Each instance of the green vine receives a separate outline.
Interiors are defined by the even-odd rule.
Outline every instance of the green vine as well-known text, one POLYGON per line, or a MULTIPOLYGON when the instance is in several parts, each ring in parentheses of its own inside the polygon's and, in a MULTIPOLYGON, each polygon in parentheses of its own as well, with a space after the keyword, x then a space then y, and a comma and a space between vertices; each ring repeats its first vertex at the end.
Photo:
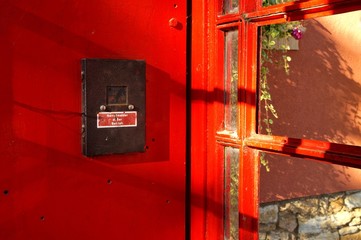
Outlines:
POLYGON ((268 6, 280 4, 293 1, 295 0, 263 0, 263 6, 268 6))
MULTIPOLYGON (((274 120, 278 118, 277 110, 272 103, 272 98, 268 81, 268 78, 270 74, 269 65, 271 64, 276 65, 280 65, 288 76, 289 75, 291 58, 287 53, 290 49, 289 40, 291 37, 300 40, 305 29, 300 22, 297 21, 293 22, 289 22, 281 24, 274 24, 263 26, 261 29, 261 40, 262 42, 261 53, 260 85, 260 102, 264 107, 264 117, 259 127, 264 127, 264 129, 268 135, 272 135, 272 127, 274 120), (272 54, 276 51, 282 51, 281 59, 275 59, 272 54)), ((261 153, 260 158, 261 164, 265 167, 267 171, 270 171, 269 165, 264 153, 261 153)), ((264 0, 263 3, 266 4, 274 5, 274 2, 284 2, 280 1, 264 0)))

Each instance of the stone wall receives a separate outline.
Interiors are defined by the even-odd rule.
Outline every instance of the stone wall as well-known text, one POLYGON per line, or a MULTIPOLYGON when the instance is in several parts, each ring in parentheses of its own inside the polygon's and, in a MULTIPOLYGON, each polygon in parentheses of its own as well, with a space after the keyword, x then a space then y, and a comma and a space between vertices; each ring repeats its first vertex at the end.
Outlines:
POLYGON ((289 239, 294 240, 298 239, 329 240, 354 240, 361 239, 361 191, 355 191, 351 192, 344 192, 327 195, 323 195, 297 199, 261 204, 260 208, 259 231, 259 240, 274 240, 278 239, 285 240, 289 239))

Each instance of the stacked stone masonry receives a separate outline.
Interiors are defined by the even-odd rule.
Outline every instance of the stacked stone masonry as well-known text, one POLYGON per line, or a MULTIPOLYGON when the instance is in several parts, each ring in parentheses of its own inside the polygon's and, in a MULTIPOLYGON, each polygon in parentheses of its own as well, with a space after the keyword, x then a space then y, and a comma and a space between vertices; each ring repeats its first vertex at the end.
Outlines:
POLYGON ((344 192, 297 199, 270 203, 260 205, 259 234, 259 240, 303 240, 307 239, 318 240, 361 240, 361 191, 354 191, 350 192, 344 192))

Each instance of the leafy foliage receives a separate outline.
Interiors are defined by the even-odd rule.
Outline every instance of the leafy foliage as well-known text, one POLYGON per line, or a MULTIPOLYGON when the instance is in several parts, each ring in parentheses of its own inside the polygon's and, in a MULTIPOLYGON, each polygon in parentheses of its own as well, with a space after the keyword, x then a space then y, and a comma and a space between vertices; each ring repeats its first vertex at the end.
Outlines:
POLYGON ((263 0, 263 6, 268 6, 275 5, 288 2, 295 1, 293 0, 263 0))
MULTIPOLYGON (((261 52, 260 85, 260 104, 265 107, 264 117, 260 123, 260 127, 264 127, 264 129, 268 135, 272 135, 272 129, 271 127, 274 122, 274 119, 278 119, 278 114, 276 109, 272 103, 272 97, 270 91, 268 80, 268 76, 270 75, 269 65, 272 64, 277 65, 277 64, 282 66, 286 74, 289 74, 291 58, 287 53, 290 49, 289 40, 292 37, 299 40, 302 36, 304 29, 299 22, 295 21, 296 22, 289 22, 281 24, 274 24, 263 26, 261 30, 261 39, 262 43, 261 52), (276 50, 282 52, 281 59, 274 59, 273 54, 276 50)), ((261 153, 260 159, 262 165, 266 167, 266 170, 269 171, 268 161, 265 159, 265 155, 261 153)), ((280 1, 264 0, 263 3, 273 5, 284 1, 280 1)))

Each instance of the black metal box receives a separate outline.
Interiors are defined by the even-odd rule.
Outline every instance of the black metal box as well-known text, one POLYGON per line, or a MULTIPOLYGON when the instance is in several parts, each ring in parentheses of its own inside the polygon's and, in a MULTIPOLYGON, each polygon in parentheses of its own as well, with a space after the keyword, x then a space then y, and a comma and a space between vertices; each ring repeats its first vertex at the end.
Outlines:
POLYGON ((137 60, 94 59, 82 59, 82 66, 83 96, 82 102, 83 110, 82 125, 83 129, 82 142, 84 155, 89 156, 136 152, 144 152, 145 148, 145 65, 145 61, 137 60))

